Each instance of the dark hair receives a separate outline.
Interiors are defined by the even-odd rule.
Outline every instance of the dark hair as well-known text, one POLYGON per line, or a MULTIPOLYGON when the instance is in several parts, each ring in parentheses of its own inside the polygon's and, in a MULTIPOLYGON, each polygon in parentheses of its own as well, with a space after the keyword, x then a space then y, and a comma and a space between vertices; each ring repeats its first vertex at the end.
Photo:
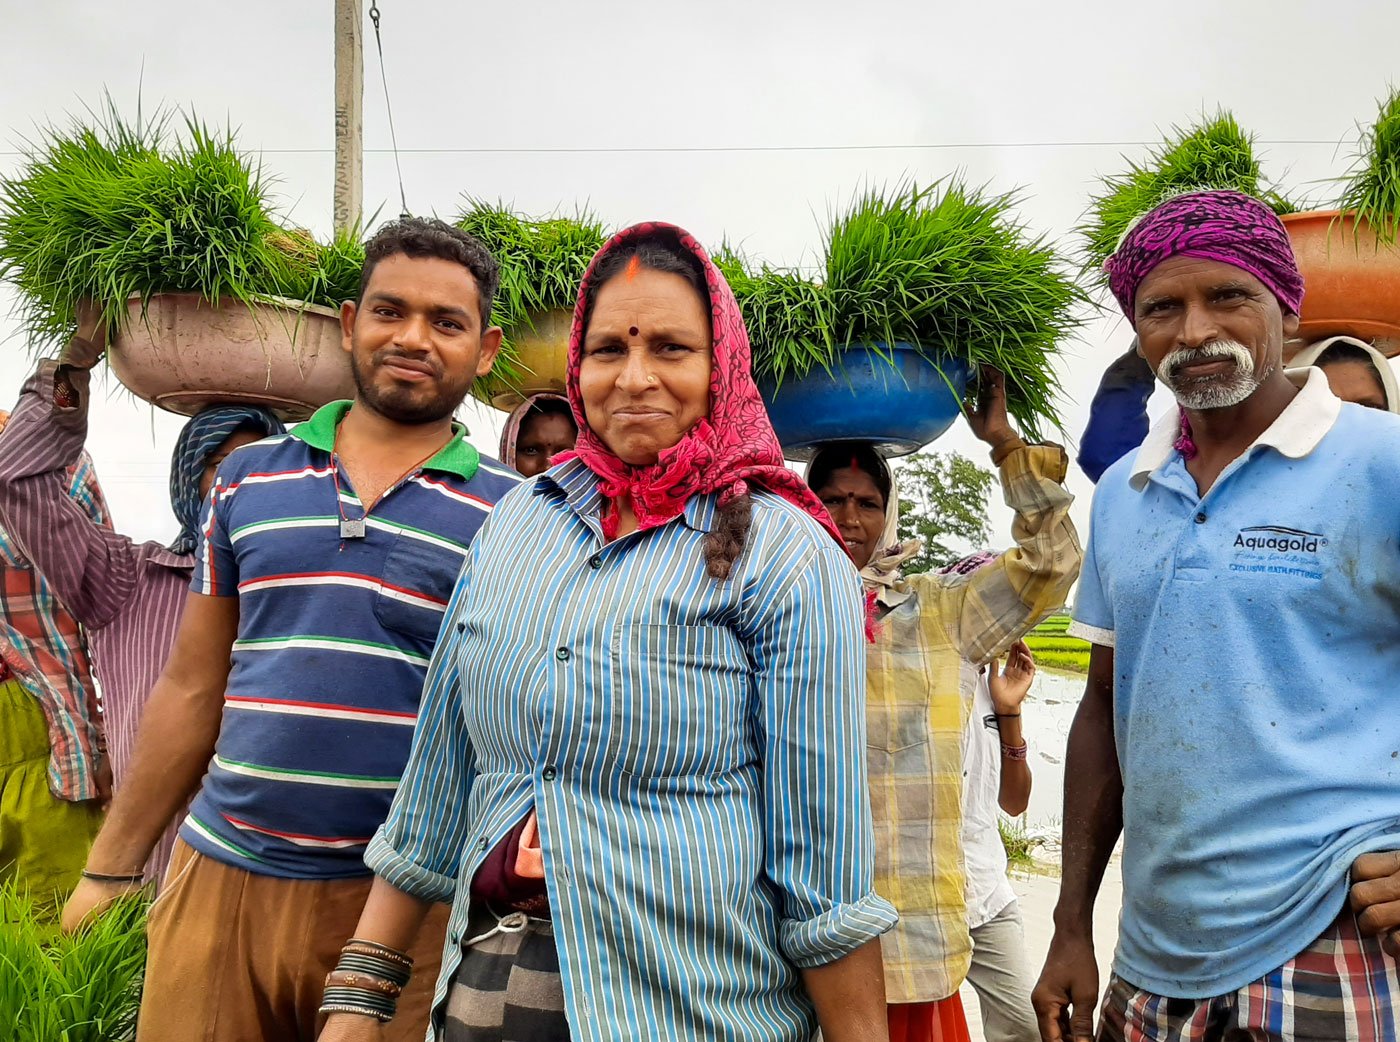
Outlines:
POLYGON ((380 261, 388 257, 401 254, 411 258, 439 258, 462 265, 470 272, 477 286, 482 330, 489 328, 491 307, 500 282, 499 267, 494 257, 476 238, 464 231, 436 218, 405 217, 382 226, 367 243, 356 301, 357 305, 362 301, 373 271, 380 261))
POLYGON ((536 416, 561 415, 573 422, 573 416, 571 407, 569 403, 559 398, 550 397, 533 401, 523 417, 522 422, 536 416))
POLYGON ((704 303, 707 315, 709 314, 710 300, 704 267, 698 257, 681 243, 678 236, 671 232, 659 230, 631 240, 604 255, 592 273, 586 294, 583 325, 586 330, 598 291, 627 267, 635 257, 640 266, 652 271, 680 275, 695 289, 704 303))
POLYGON ((836 470, 857 469, 869 475, 876 485, 887 505, 889 501, 891 490, 890 468, 883 458, 867 443, 834 443, 821 447, 814 457, 808 471, 807 480, 809 487, 816 491, 828 484, 836 470))
POLYGON ((1348 362, 1361 362, 1375 371, 1376 363, 1373 357, 1359 345, 1347 342, 1338 342, 1329 346, 1314 360, 1313 365, 1319 367, 1324 367, 1330 364, 1348 362))

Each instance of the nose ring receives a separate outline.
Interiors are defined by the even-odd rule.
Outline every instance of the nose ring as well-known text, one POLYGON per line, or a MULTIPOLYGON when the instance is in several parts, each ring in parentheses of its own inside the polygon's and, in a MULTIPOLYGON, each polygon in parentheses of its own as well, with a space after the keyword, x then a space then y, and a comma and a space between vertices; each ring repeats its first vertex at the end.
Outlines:
POLYGON ((657 381, 657 377, 654 375, 649 375, 647 378, 647 384, 655 384, 657 381))

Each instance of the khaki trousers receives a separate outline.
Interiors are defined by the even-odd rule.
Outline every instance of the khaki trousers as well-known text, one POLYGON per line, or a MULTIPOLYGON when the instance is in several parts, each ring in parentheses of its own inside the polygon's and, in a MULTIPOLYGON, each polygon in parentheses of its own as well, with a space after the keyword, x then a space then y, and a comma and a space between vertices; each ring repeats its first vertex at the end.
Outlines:
MULTIPOLYGON (((342 945, 352 936, 373 879, 299 880, 257 875, 207 858, 178 841, 163 890, 151 910, 148 928, 149 954, 136 1042, 313 1042, 323 1021, 318 1012, 325 976, 335 965, 342 945)), ((422 1042, 440 966, 441 952, 450 908, 438 904, 429 915, 411 952, 414 959, 413 976, 398 1004, 398 1014, 383 1030, 384 1042, 422 1042)))

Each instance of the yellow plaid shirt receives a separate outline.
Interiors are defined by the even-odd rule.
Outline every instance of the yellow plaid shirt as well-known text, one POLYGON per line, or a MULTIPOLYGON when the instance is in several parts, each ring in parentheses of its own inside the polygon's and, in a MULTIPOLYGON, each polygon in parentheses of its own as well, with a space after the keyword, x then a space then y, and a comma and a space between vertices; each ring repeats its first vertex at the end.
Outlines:
POLYGON ((1016 446, 998 459, 1006 504, 1016 512, 1013 533, 1017 545, 992 564, 970 575, 917 574, 881 599, 893 608, 883 618, 867 659, 868 768, 876 835, 876 891, 895 905, 901 921, 881 938, 889 1003, 938 1001, 953 994, 965 978, 971 958, 961 845, 963 736, 970 712, 976 669, 1009 646, 1064 603, 1080 568, 1082 552, 1069 512, 1072 497, 1063 485, 1068 459, 1060 446, 1016 446))

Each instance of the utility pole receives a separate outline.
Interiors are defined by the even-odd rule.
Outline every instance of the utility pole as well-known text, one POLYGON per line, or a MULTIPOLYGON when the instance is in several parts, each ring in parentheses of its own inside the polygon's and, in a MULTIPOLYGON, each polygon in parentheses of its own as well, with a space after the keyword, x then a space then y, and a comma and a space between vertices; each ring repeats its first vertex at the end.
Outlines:
POLYGON ((361 0, 335 0, 335 178, 333 212, 334 225, 337 232, 355 228, 361 220, 363 205, 363 124, 362 111, 363 89, 363 68, 361 0))

